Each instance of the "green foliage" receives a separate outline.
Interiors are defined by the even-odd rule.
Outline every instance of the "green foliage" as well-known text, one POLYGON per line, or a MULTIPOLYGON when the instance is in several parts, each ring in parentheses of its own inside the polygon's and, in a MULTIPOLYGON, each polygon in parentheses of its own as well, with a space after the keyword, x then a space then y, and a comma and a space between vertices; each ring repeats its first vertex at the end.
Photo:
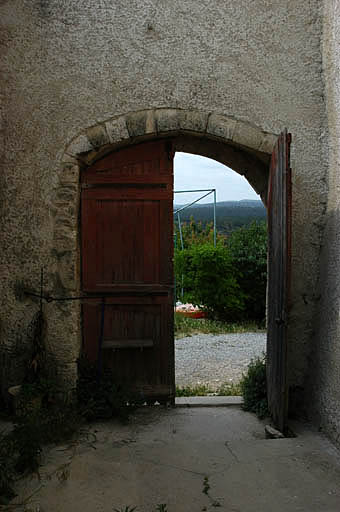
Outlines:
POLYGON ((243 407, 246 411, 254 412, 259 418, 263 418, 268 415, 267 393, 266 374, 266 365, 265 358, 257 358, 252 360, 248 366, 248 370, 241 380, 240 385, 244 402, 243 407))
MULTIPOLYGON (((181 223, 181 227, 183 244, 183 248, 185 249, 189 248, 194 245, 199 245, 207 243, 213 244, 214 238, 213 224, 212 222, 204 224, 201 222, 195 222, 191 215, 189 222, 185 222, 181 223)), ((181 249, 181 241, 180 232, 178 226, 175 221, 175 239, 177 248, 181 249)), ((224 243, 225 237, 221 234, 217 233, 217 243, 224 243)))
POLYGON ((248 319, 260 322, 264 322, 265 312, 266 294, 267 272, 267 228, 265 222, 258 222, 254 221, 248 226, 233 231, 227 240, 227 247, 232 263, 238 270, 238 283, 244 295, 244 310, 248 319))
MULTIPOLYGON (((217 226, 218 232, 228 235, 236 229, 240 227, 248 225, 254 220, 266 220, 266 210, 263 204, 260 200, 255 200, 253 201, 234 201, 218 202, 216 206, 217 208, 217 226)), ((184 222, 188 222, 193 217, 197 223, 201 222, 203 226, 211 222, 213 215, 213 203, 208 204, 196 204, 189 208, 181 212, 181 218, 184 222)))
POLYGON ((220 396, 241 396, 241 388, 239 383, 227 382, 220 385, 217 390, 217 395, 220 396))
POLYGON ((258 331, 258 326, 254 323, 228 323, 208 318, 204 318, 198 319, 187 317, 179 313, 175 313, 175 337, 180 338, 189 336, 200 333, 213 334, 235 333, 252 332, 258 331))
POLYGON ((8 503, 15 495, 13 488, 13 483, 18 476, 30 472, 37 471, 40 464, 40 457, 43 446, 48 443, 54 443, 69 439, 77 432, 82 421, 77 409, 74 405, 59 400, 49 404, 45 403, 38 408, 31 410, 27 408, 23 414, 15 418, 13 429, 9 432, 0 434, 0 503, 8 503))
POLYGON ((114 512, 133 512, 137 510, 137 507, 124 506, 126 507, 118 509, 116 508, 115 507, 114 512))
POLYGON ((81 413, 88 421, 92 421, 96 419, 106 419, 114 417, 118 417, 125 420, 128 417, 130 409, 127 404, 136 403, 133 397, 122 384, 117 383, 111 370, 104 369, 99 379, 96 365, 92 364, 85 358, 81 358, 78 363, 79 375, 77 393, 79 406, 81 413))
MULTIPOLYGON (((116 508, 112 510, 115 512, 132 512, 137 511, 137 507, 134 507, 126 506, 118 509, 116 508)), ((156 508, 156 512, 167 512, 168 509, 166 504, 158 504, 156 508)))
POLYGON ((14 496, 13 483, 17 476, 28 472, 37 471, 40 464, 40 457, 42 449, 45 444, 56 443, 72 438, 78 431, 84 420, 90 420, 115 417, 126 419, 131 408, 127 407, 127 401, 132 401, 132 397, 120 386, 115 383, 112 374, 105 371, 99 380, 95 366, 90 364, 87 360, 82 359, 79 364, 80 375, 77 392, 77 400, 72 400, 60 394, 56 385, 41 378, 31 383, 24 383, 17 399, 16 416, 13 429, 8 433, 0 435, 0 504, 9 502, 14 496))
POLYGON ((198 384, 200 385, 190 386, 176 386, 176 396, 179 397, 204 396, 206 396, 212 394, 213 392, 209 386, 202 384, 198 384))
POLYGON ((40 418, 36 415, 31 415, 15 424, 14 428, 11 434, 12 440, 16 455, 15 470, 20 474, 28 471, 32 472, 37 470, 39 466, 42 447, 42 436, 43 432, 39 420, 40 418))
POLYGON ((222 384, 215 390, 208 386, 203 384, 199 384, 194 386, 176 386, 176 396, 179 397, 206 396, 213 396, 211 395, 220 396, 241 396, 241 391, 240 386, 241 385, 227 382, 222 384))
POLYGON ((15 493, 13 489, 13 485, 16 475, 15 466, 14 447, 12 443, 12 440, 8 434, 2 431, 0 434, 0 505, 4 505, 8 503, 15 497, 15 493))
POLYGON ((210 489, 209 478, 206 476, 205 475, 203 482, 203 487, 202 491, 204 494, 208 495, 210 489))
POLYGON ((190 223, 182 225, 184 250, 180 248, 177 237, 174 261, 176 282, 177 299, 191 302, 195 304, 204 306, 210 315, 224 320, 239 321, 252 321, 260 325, 264 323, 265 311, 267 272, 267 230, 265 221, 253 222, 249 225, 233 231, 228 238, 218 234, 217 247, 213 247, 212 225, 208 224, 204 226, 200 223, 196 223, 191 219, 190 223), (180 295, 183 287, 185 296, 180 295))
POLYGON ((235 320, 240 319, 244 310, 244 295, 237 281, 238 277, 238 270, 234 268, 231 258, 226 248, 221 243, 215 247, 210 244, 206 243, 201 245, 192 245, 190 248, 175 252, 175 272, 177 277, 183 275, 183 285, 185 289, 185 300, 201 306, 206 310, 211 317, 216 317, 221 320, 235 320))

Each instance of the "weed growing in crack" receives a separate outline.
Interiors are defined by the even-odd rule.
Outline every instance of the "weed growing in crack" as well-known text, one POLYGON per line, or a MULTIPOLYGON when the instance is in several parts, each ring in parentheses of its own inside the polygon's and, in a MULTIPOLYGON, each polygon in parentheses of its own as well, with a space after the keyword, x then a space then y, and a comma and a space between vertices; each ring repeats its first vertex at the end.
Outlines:
MULTIPOLYGON (((88 421, 115 417, 125 421, 138 402, 121 386, 115 383, 113 377, 104 372, 99 380, 95 366, 83 360, 79 363, 80 373, 77 392, 77 397, 62 396, 58 387, 53 383, 40 378, 33 382, 26 382, 21 387, 20 393, 16 398, 14 425, 10 432, 0 433, 0 505, 7 505, 15 496, 14 483, 19 476, 39 471, 41 453, 44 445, 52 443, 56 443, 72 439, 79 432, 81 425, 88 421), (134 403, 134 407, 126 405, 134 403)), ((67 480, 69 476, 69 468, 67 465, 58 472, 57 477, 59 481, 67 480)), ((130 508, 123 512, 131 512, 136 509, 130 508)))
MULTIPOLYGON (((205 476, 203 482, 203 486, 202 493, 204 494, 210 499, 212 507, 221 507, 221 503, 217 500, 213 498, 210 494, 210 488, 209 477, 205 476)), ((207 508, 205 507, 201 510, 207 510, 207 508)))
POLYGON ((206 476, 205 475, 203 482, 203 488, 202 492, 207 495, 208 495, 210 489, 209 478, 206 476))
MULTIPOLYGON (((126 506, 118 509, 117 508, 113 509, 113 512, 132 512, 137 511, 137 507, 134 507, 126 506)), ((156 510, 156 512, 168 512, 167 505, 165 504, 158 504, 156 510)))
POLYGON ((133 512, 137 510, 137 507, 134 507, 126 506, 118 509, 117 508, 113 509, 113 512, 133 512))

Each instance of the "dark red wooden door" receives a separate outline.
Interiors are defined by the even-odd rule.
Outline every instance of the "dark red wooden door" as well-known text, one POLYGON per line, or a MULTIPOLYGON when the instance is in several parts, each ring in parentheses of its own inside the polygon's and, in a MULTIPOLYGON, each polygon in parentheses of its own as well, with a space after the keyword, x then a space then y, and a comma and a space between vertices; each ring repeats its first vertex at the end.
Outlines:
POLYGON ((101 359, 103 364, 112 368, 117 379, 147 399, 174 400, 173 285, 173 155, 169 141, 157 141, 125 148, 104 158, 82 173, 82 275, 83 291, 90 296, 103 296, 105 299, 89 300, 83 305, 83 334, 85 354, 93 361, 101 359))
POLYGON ((268 228, 269 236, 268 240, 269 252, 268 293, 268 326, 267 349, 267 379, 269 408, 275 424, 279 430, 284 431, 287 426, 288 394, 287 389, 287 333, 290 291, 291 265, 291 184, 290 149, 291 135, 285 130, 279 137, 272 153, 268 195, 268 228))

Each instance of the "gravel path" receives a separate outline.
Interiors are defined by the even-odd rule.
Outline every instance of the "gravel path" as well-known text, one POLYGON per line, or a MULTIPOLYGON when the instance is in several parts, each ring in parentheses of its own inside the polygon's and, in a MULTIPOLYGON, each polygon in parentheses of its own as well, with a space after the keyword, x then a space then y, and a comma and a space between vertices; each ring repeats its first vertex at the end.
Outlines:
POLYGON ((200 334, 175 340, 176 381, 176 385, 180 386, 201 384, 205 384, 210 386, 214 389, 226 381, 237 383, 245 372, 251 359, 257 356, 261 356, 266 348, 266 333, 240 333, 238 334, 224 334, 220 335, 204 334, 200 334))

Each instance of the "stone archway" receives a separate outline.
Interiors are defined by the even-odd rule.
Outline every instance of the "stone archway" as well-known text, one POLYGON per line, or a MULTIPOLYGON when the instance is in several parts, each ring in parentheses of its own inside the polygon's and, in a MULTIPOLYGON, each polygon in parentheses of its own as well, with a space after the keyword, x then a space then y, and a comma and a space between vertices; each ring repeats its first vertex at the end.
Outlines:
MULTIPOLYGON (((80 291, 79 209, 80 187, 80 171, 113 151, 122 147, 158 138, 171 137, 174 142, 174 149, 202 155, 212 158, 231 167, 246 178, 265 203, 267 198, 268 168, 271 151, 278 136, 263 131, 257 127, 236 119, 214 113, 177 109, 156 109, 139 111, 115 117, 84 130, 68 144, 63 153, 54 197, 53 248, 51 256, 53 281, 55 285, 54 294, 75 294, 80 291)), ((47 329, 47 341, 51 351, 60 364, 60 375, 66 385, 72 387, 76 381, 77 373, 76 362, 80 352, 81 338, 80 305, 75 300, 57 308, 47 305, 49 322, 47 329)))

